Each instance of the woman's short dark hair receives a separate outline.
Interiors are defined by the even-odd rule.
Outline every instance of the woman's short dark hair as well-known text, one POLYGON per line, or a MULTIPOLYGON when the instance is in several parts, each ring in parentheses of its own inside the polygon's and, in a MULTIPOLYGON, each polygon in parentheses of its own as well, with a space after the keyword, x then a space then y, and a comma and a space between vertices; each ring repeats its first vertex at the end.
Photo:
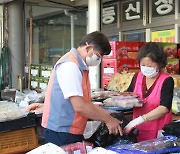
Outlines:
POLYGON ((152 61, 157 63, 160 70, 164 68, 167 64, 167 56, 163 50, 163 49, 158 43, 152 42, 148 42, 150 43, 147 43, 143 46, 141 48, 139 52, 138 53, 137 58, 139 61, 139 63, 141 59, 145 57, 148 57, 152 59, 152 61))
POLYGON ((106 55, 110 54, 111 50, 111 47, 108 39, 103 33, 96 31, 91 33, 90 33, 85 36, 81 41, 79 44, 79 46, 84 46, 88 44, 91 45, 89 44, 93 45, 94 49, 95 50, 99 51, 101 55, 106 55))

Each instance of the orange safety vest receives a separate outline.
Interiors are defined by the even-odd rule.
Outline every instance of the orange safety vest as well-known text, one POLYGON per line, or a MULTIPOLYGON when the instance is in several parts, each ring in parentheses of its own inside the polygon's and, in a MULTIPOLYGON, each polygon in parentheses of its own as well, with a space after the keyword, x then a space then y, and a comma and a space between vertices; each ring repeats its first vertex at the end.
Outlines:
POLYGON ((56 71, 55 73, 56 66, 61 64, 65 62, 73 62, 77 64, 82 74, 82 81, 83 99, 85 103, 89 103, 91 102, 90 89, 90 85, 88 73, 89 72, 88 68, 81 57, 76 50, 76 49, 72 48, 70 52, 66 53, 63 57, 59 59, 55 65, 50 77, 45 97, 44 108, 42 119, 42 126, 51 130, 58 132, 67 132, 73 134, 83 134, 87 122, 87 118, 74 111, 73 107, 69 99, 64 99, 64 97, 61 89, 58 83, 57 78, 56 71))

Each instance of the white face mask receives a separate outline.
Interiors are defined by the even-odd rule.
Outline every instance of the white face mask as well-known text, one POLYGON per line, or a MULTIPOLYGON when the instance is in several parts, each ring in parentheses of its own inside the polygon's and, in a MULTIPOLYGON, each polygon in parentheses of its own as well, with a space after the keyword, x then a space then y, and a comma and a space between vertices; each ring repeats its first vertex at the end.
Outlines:
POLYGON ((101 62, 101 58, 97 56, 97 55, 93 53, 92 57, 88 57, 87 55, 86 60, 86 62, 88 66, 96 66, 100 64, 101 62))
POLYGON ((141 66, 140 68, 143 75, 144 75, 149 78, 152 78, 158 75, 159 71, 157 71, 155 67, 153 67, 141 66))

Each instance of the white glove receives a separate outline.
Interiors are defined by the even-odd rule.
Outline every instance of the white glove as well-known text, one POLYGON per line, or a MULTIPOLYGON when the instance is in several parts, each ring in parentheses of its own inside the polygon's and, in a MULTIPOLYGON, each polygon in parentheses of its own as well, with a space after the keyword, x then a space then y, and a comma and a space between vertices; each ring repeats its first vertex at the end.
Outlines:
POLYGON ((142 116, 138 116, 140 117, 136 118, 128 123, 124 129, 124 131, 126 134, 130 133, 132 129, 136 127, 136 126, 145 122, 145 120, 142 116))

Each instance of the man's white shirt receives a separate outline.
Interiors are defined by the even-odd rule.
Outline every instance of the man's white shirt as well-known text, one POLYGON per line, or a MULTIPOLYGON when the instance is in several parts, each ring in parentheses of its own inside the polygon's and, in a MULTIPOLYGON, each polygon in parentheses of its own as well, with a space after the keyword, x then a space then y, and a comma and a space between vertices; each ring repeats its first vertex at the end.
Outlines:
POLYGON ((82 74, 78 67, 76 63, 72 62, 66 62, 59 65, 57 65, 56 70, 55 69, 57 75, 57 79, 63 94, 65 99, 67 99, 72 96, 83 96, 82 85, 82 74))

